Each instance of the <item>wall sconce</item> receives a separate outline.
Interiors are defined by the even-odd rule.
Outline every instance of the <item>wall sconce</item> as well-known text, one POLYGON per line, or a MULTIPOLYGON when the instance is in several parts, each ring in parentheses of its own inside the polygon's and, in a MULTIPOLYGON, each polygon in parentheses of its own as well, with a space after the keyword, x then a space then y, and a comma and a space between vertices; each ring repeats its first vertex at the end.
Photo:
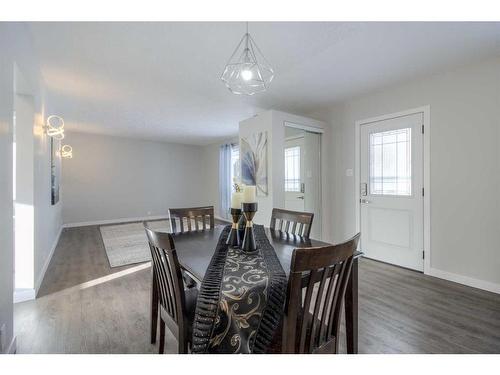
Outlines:
POLYGON ((60 116, 52 115, 47 118, 46 123, 46 129, 47 135, 53 138, 58 140, 62 140, 64 137, 64 121, 60 116))
POLYGON ((61 149, 61 156, 62 158, 66 158, 71 159, 73 155, 72 154, 72 147, 69 145, 63 145, 61 149))

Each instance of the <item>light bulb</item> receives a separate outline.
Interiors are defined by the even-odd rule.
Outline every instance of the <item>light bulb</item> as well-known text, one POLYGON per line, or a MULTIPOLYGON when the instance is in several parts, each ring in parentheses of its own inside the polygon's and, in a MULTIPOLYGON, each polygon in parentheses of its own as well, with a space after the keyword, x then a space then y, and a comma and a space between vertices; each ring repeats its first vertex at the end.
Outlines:
POLYGON ((249 70, 246 69, 241 72, 241 77, 242 75, 243 80, 247 81, 251 79, 252 79, 253 74, 251 74, 253 73, 249 70))

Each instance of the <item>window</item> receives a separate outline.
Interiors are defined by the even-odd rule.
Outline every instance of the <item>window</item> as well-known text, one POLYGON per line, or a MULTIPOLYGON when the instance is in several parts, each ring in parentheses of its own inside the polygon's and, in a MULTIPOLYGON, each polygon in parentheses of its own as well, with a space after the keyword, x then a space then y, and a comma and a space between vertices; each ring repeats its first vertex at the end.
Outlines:
POLYGON ((285 192, 300 192, 301 183, 300 174, 300 146, 295 146, 293 147, 285 148, 285 192))
POLYGON ((411 128, 400 129, 370 134, 370 193, 374 195, 391 195, 408 196, 412 195, 411 188, 411 128))
POLYGON ((237 144, 232 144, 231 147, 231 170, 230 191, 232 191, 234 182, 237 181, 239 182, 241 179, 240 157, 239 154, 239 145, 237 144))

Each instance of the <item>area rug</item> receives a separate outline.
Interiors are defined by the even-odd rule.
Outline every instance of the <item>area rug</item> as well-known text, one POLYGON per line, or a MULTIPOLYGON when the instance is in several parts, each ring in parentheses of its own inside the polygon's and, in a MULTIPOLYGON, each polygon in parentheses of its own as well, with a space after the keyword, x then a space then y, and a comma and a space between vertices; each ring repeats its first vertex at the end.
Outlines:
MULTIPOLYGON (((134 222, 115 225, 106 225, 100 226, 100 229, 106 253, 111 267, 116 267, 149 261, 151 260, 150 251, 144 227, 142 222, 134 222)), ((148 226, 153 230, 166 232, 170 232, 170 226, 168 220, 160 220, 156 221, 149 221, 148 226)))

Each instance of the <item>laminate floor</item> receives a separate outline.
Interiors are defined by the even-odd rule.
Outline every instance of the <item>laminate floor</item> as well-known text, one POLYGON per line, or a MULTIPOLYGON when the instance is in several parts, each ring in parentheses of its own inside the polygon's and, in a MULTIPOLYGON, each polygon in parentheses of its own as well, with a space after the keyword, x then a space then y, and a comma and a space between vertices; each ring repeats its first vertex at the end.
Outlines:
MULTIPOLYGON (((149 301, 150 271, 148 263, 110 269, 97 225, 64 229, 43 282, 37 300, 15 304, 15 333, 17 337, 18 353, 156 353, 157 347, 149 343, 149 301)), ((359 353, 500 353, 500 295, 490 293, 431 277, 415 272, 362 258, 360 262, 359 281, 359 353)), ((176 349, 176 343, 167 331, 166 352, 173 353, 176 349)), ((345 350, 345 338, 341 337, 341 351, 345 350)))

